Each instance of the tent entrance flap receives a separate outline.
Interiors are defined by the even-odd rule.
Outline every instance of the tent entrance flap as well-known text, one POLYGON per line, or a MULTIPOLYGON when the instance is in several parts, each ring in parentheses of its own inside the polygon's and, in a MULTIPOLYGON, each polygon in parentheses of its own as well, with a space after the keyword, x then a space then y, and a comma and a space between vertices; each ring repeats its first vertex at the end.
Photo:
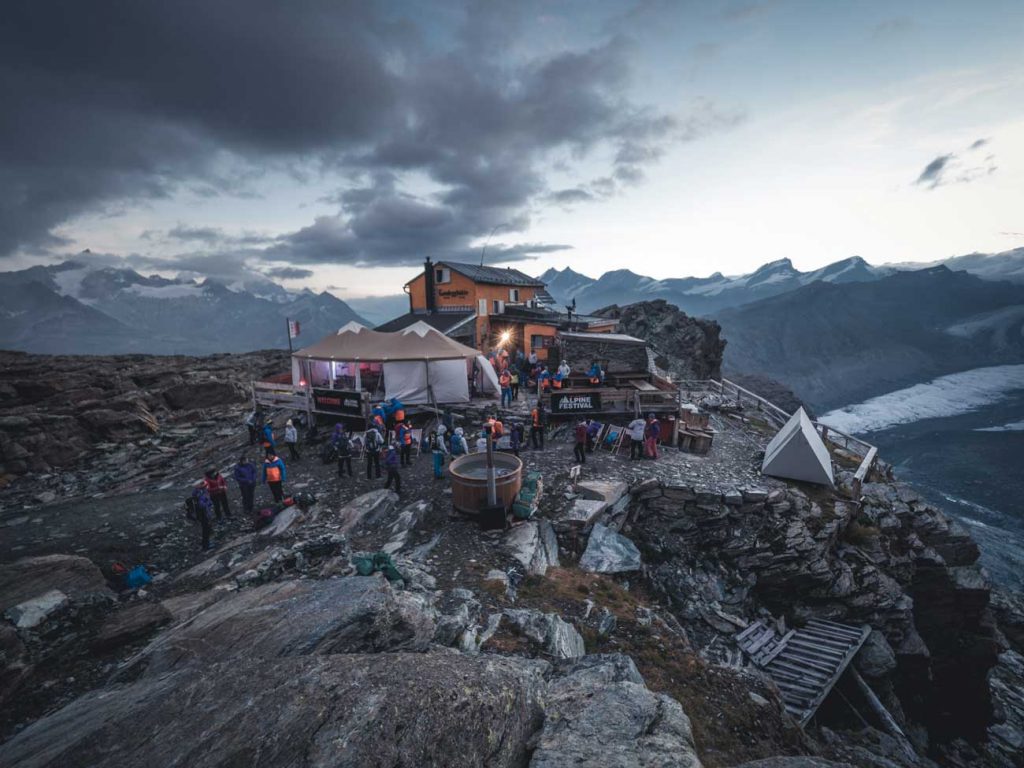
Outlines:
POLYGON ((430 400, 428 389, 428 385, 432 388, 435 401, 439 403, 451 403, 468 402, 469 392, 465 361, 460 359, 452 360, 415 361, 388 362, 384 364, 385 395, 387 399, 396 398, 406 404, 428 404, 430 400))

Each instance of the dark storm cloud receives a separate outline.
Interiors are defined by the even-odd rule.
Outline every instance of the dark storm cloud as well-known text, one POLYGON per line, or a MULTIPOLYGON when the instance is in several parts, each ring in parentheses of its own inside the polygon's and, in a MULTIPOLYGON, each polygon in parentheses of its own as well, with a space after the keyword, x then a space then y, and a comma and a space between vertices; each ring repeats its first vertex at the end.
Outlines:
POLYGON ((925 185, 930 188, 934 188, 942 183, 943 179, 943 174, 946 168, 955 157, 953 154, 945 154, 937 157, 928 163, 915 181, 916 185, 925 185))
MULTIPOLYGON (((470 244, 500 225, 506 236, 529 227, 531 205, 551 195, 544 173, 555 163, 576 162, 600 145, 609 145, 615 158, 604 181, 636 179, 673 144, 721 127, 702 106, 689 115, 670 115, 636 104, 628 97, 630 42, 616 37, 587 48, 531 58, 500 58, 529 15, 519 5, 474 4, 463 14, 457 5, 443 7, 446 14, 462 19, 462 28, 444 50, 389 5, 318 0, 293 5, 261 0, 184 0, 172 3, 144 0, 90 4, 66 0, 19 0, 5 5, 0 31, 0 93, 6 114, 19 118, 0 121, 0 254, 67 245, 59 227, 76 217, 123 204, 187 193, 203 197, 252 194, 268 169, 300 175, 299 166, 342 175, 351 181, 337 196, 338 212, 277 238, 266 249, 246 249, 267 239, 229 237, 212 228, 179 226, 165 236, 229 253, 230 265, 244 257, 296 263, 419 264, 424 254, 447 255, 470 251, 470 244), (429 180, 429 191, 410 192, 409 175, 429 180)), ((533 252, 513 246, 508 258, 526 258, 533 252)), ((605 183, 607 195, 619 188, 605 183)))
POLYGON ((304 279, 312 277, 314 273, 312 270, 294 267, 278 267, 267 270, 265 274, 270 277, 281 279, 304 279))
POLYGON ((594 201, 594 195, 586 190, 581 188, 567 188, 550 193, 549 199, 556 204, 569 204, 594 201))
MULTIPOLYGON (((987 154, 981 162, 966 160, 953 152, 937 157, 927 164, 914 183, 932 189, 953 183, 968 183, 992 174, 998 170, 995 154, 987 154)), ((966 150, 974 151, 987 145, 990 140, 986 138, 976 139, 966 150)))
POLYGON ((224 236, 223 232, 219 228, 207 227, 191 227, 180 224, 167 232, 167 237, 183 241, 196 241, 208 243, 213 243, 222 240, 224 236))

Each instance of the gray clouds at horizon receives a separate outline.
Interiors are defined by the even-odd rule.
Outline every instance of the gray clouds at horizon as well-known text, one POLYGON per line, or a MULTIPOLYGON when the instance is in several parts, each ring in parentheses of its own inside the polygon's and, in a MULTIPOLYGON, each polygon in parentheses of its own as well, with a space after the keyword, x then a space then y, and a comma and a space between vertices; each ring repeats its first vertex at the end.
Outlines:
MULTIPOLYGON (((161 236, 210 250, 209 259, 224 265, 270 261, 290 264, 411 265, 428 255, 451 258, 471 252, 470 243, 500 225, 508 236, 525 231, 551 194, 563 205, 614 194, 639 180, 673 145, 733 126, 741 118, 702 101, 687 114, 670 113, 637 102, 630 96, 630 41, 614 36, 552 54, 500 58, 523 10, 448 4, 460 20, 461 32, 441 42, 413 17, 361 2, 314 1, 297 8, 273 2, 113 2, 96 5, 45 1, 8 3, 0 30, 0 95, 13 119, 0 122, 0 256, 68 246, 56 231, 70 220, 128 202, 164 200, 189 191, 209 196, 250 194, 268 170, 338 175, 337 212, 284 235, 228 235, 214 227, 176 226, 161 236), (548 164, 575 162, 607 149, 606 173, 582 184, 576 197, 549 190, 548 164)), ((558 244, 522 242, 488 249, 489 260, 516 260, 570 247, 558 244)))

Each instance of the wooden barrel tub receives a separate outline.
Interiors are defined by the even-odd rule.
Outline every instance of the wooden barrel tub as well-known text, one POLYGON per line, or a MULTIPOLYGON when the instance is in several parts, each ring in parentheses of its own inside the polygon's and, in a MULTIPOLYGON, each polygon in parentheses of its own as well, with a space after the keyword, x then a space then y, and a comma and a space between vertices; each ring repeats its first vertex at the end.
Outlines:
MULTIPOLYGON (((448 467, 452 484, 453 504, 456 510, 469 514, 478 514, 482 508, 487 507, 487 469, 485 452, 458 457, 448 467)), ((509 510, 522 487, 522 460, 512 455, 494 452, 493 459, 496 475, 496 489, 497 503, 509 510)))

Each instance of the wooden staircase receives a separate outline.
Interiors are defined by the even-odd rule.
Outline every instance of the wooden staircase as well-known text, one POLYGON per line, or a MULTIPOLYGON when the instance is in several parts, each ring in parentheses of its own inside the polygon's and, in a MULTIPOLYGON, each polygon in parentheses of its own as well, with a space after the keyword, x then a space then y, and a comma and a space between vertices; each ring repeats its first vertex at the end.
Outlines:
POLYGON ((787 711, 803 726, 810 720, 865 641, 870 631, 868 626, 855 627, 813 618, 805 627, 791 630, 780 636, 775 629, 760 621, 755 622, 735 636, 737 643, 754 664, 764 669, 778 686, 787 711))

